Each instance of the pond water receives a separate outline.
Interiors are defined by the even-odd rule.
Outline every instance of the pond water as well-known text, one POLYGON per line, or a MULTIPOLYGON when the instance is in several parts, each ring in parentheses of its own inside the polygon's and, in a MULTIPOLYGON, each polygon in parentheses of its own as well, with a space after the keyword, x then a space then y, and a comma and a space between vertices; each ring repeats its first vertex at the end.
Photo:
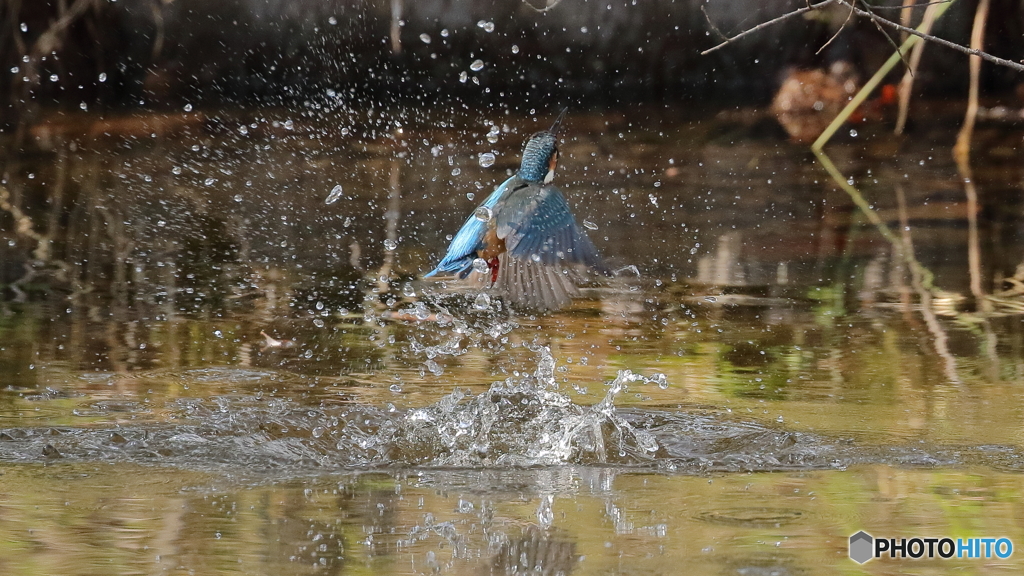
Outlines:
POLYGON ((421 280, 472 208, 517 165, 521 142, 552 117, 334 110, 327 112, 252 111, 118 117, 58 116, 33 130, 35 153, 5 153, 6 207, 0 218, 0 574, 675 574, 681 572, 750 575, 873 573, 1020 573, 1023 557, 947 560, 873 560, 862 567, 848 559, 847 538, 859 530, 886 537, 1006 537, 1024 544, 1024 329, 1024 242, 1020 131, 982 124, 976 137, 974 171, 977 211, 949 155, 958 121, 938 121, 902 140, 871 126, 828 147, 830 158, 871 206, 864 211, 805 148, 786 143, 777 128, 758 114, 657 108, 569 114, 557 181, 618 277, 588 288, 583 299, 559 313, 531 314, 477 298, 478 289, 421 280))

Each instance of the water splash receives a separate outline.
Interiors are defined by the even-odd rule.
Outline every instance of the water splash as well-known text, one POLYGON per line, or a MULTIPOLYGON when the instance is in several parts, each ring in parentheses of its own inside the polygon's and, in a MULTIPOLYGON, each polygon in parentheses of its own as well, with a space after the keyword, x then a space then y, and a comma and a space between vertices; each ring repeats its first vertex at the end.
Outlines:
POLYGON ((329 205, 335 203, 342 197, 343 193, 343 189, 341 185, 335 185, 324 202, 329 205))

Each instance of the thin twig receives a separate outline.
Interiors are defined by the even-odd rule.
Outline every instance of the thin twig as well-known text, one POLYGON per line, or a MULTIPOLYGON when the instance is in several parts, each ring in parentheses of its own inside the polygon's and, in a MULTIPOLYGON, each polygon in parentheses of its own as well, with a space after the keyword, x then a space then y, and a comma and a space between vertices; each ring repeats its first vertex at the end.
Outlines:
POLYGON ((713 22, 707 12, 703 3, 700 8, 707 21, 713 32, 715 32, 722 40, 728 41, 729 39, 725 34, 721 32, 719 28, 713 22))
POLYGON ((770 20, 762 23, 752 28, 738 34, 713 47, 701 52, 702 56, 713 52, 731 43, 748 35, 798 15, 811 11, 816 10, 840 0, 823 0, 823 1, 803 7, 770 20))
MULTIPOLYGON (((886 39, 900 57, 905 67, 909 70, 910 66, 909 63, 906 59, 899 46, 895 42, 881 26, 877 21, 872 21, 878 30, 886 39)), ((861 4, 865 7, 866 10, 874 15, 874 14, 870 7, 865 0, 860 0, 861 4)))
POLYGON ((562 0, 555 0, 548 5, 544 8, 538 8, 530 3, 529 0, 523 0, 523 3, 529 7, 537 12, 542 13, 549 11, 555 8, 562 0))
POLYGON ((921 7, 925 7, 946 4, 953 2, 955 0, 941 0, 941 1, 917 4, 906 6, 872 6, 872 10, 910 10, 921 7))
POLYGON ((919 37, 924 40, 933 42, 972 56, 977 56, 990 62, 1010 68, 1017 71, 1024 72, 1024 65, 989 54, 980 50, 969 48, 929 34, 925 34, 912 28, 906 27, 871 13, 855 7, 847 0, 833 0, 839 3, 853 8, 858 15, 870 18, 881 24, 910 34, 919 37))
POLYGON ((831 36, 829 40, 820 47, 815 53, 816 55, 819 54, 834 41, 845 28, 848 25, 854 14, 854 10, 851 10, 848 15, 847 18, 837 31, 831 36))

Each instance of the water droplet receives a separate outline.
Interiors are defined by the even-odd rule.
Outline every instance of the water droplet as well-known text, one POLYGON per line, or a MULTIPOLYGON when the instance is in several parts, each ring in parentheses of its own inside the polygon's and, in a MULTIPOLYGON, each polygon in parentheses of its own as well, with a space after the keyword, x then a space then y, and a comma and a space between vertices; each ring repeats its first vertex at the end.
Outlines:
POLYGON ((248 127, 244 125, 241 125, 238 130, 241 135, 248 135, 248 127))
POLYGON ((451 171, 451 175, 454 176, 459 176, 461 173, 461 169, 456 167, 451 171))
POLYGON ((500 131, 496 125, 492 125, 487 135, 487 141, 493 144, 497 142, 500 131))
POLYGON ((236 194, 233 198, 235 202, 241 203, 244 199, 242 195, 240 194, 236 194))
POLYGON ((659 388, 663 390, 668 388, 668 380, 666 375, 662 373, 654 373, 648 380, 649 382, 657 384, 659 388))
POLYGON ((221 330, 214 330, 213 335, 218 338, 223 338, 223 334, 221 330))
POLYGON ((520 51, 518 45, 513 45, 511 48, 512 53, 514 54, 518 54, 520 51))
POLYGON ((326 431, 324 427, 320 426, 319 426, 312 428, 311 435, 315 438, 320 438, 324 433, 326 431))
POLYGON ((338 21, 337 21, 336 17, 332 16, 328 18, 328 21, 330 25, 337 25, 338 21))
POLYGON ((856 138, 858 135, 858 131, 855 129, 851 129, 849 133, 851 137, 856 138))
POLYGON ((588 229, 591 230, 598 230, 598 225, 588 220, 583 220, 583 226, 588 229))
POLYGON ((25 24, 24 22, 20 24, 20 29, 23 33, 28 31, 28 27, 26 22, 25 24))
POLYGON ((174 166, 172 169, 172 173, 176 175, 180 175, 182 172, 182 170, 180 166, 174 166))
POLYGON ((473 307, 478 310, 488 310, 490 306, 491 301, 489 296, 485 293, 481 293, 475 298, 474 302, 473 307))
POLYGON ((324 202, 327 204, 332 204, 342 197, 343 190, 341 185, 336 185, 331 191, 329 195, 324 202))
POLYGON ((470 66, 470 70, 476 72, 481 70, 484 68, 484 64, 482 60, 478 59, 472 62, 470 66))
POLYGON ((419 37, 422 42, 426 44, 430 44, 431 42, 431 38, 428 34, 424 33, 422 33, 419 37))
POLYGON ((85 102, 81 102, 79 106, 81 110, 86 111, 88 108, 87 103, 85 102))
POLYGON ((204 184, 207 186, 212 186, 216 181, 216 179, 212 178, 209 178, 205 179, 204 184))
POLYGON ((479 155, 479 162, 480 166, 484 167, 488 167, 492 166, 495 162, 495 154, 488 152, 479 155))
POLYGON ((428 319, 431 315, 429 308, 422 302, 416 302, 414 305, 414 314, 416 318, 422 321, 428 319))
POLYGON ((487 261, 482 258, 476 258, 473 262, 473 271, 482 274, 486 273, 489 269, 487 261))
POLYGON ((105 73, 100 73, 98 77, 98 81, 101 82, 101 83, 106 81, 107 79, 107 74, 105 73))
POLYGON ((403 295, 406 297, 416 297, 416 292, 414 288, 411 283, 406 283, 403 287, 403 295))
POLYGON ((402 387, 401 385, 396 383, 389 386, 389 390, 394 393, 398 393, 402 391, 402 387))
POLYGON ((396 249, 398 245, 398 242, 392 239, 386 239, 384 242, 384 246, 388 251, 392 251, 396 249))
POLYGON ((461 83, 465 83, 468 79, 468 75, 465 71, 461 71, 459 76, 459 80, 461 83))
POLYGON ((55 82, 57 82, 59 78, 57 74, 51 74, 49 77, 50 81, 55 82))
POLYGON ((553 502, 553 495, 546 495, 542 497, 537 510, 538 523, 544 528, 548 528, 552 525, 554 518, 554 513, 552 508, 553 502))
POLYGON ((474 217, 478 220, 482 222, 489 222, 493 217, 493 212, 489 207, 485 206, 479 206, 474 212, 474 217))
POLYGON ((477 22, 477 26, 489 33, 495 31, 495 24, 492 22, 482 20, 477 22))
POLYGON ((315 318, 313 321, 314 325, 319 328, 324 328, 325 324, 323 320, 319 318, 315 318))
POLYGON ((183 108, 185 112, 190 112, 193 110, 193 106, 190 104, 186 104, 183 108))

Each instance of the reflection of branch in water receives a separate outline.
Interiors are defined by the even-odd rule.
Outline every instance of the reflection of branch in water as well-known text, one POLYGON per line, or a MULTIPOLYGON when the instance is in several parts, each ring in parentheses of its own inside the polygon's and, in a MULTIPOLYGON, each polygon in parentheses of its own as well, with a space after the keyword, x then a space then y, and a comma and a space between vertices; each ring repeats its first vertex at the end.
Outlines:
POLYGON ((813 150, 819 161, 833 179, 851 198, 865 216, 875 227, 881 235, 895 247, 895 253, 901 255, 911 270, 912 286, 918 293, 921 300, 922 312, 929 330, 933 335, 936 352, 944 359, 946 376, 952 383, 962 383, 956 371, 956 362, 948 348, 948 337, 936 318, 933 300, 940 293, 933 285, 934 276, 931 271, 917 261, 910 241, 908 220, 905 201, 902 188, 897 186, 897 194, 902 232, 902 239, 894 234, 871 207, 858 189, 851 184, 819 148, 813 150))
MULTIPOLYGON (((816 149, 814 153, 821 164, 837 184, 847 193, 869 221, 887 241, 897 247, 903 240, 896 236, 882 220, 866 200, 857 188, 851 185, 823 151, 816 149)), ((933 284, 934 276, 931 271, 918 262, 912 252, 904 252, 904 258, 911 269, 921 275, 922 286, 929 291, 935 292, 933 284)))
MULTIPOLYGON (((957 371, 956 359, 950 352, 948 348, 948 336, 938 321, 933 308, 932 299, 932 293, 923 287, 921 271, 911 266, 911 282, 921 301, 921 311, 928 329, 932 335, 936 353, 944 360, 944 369, 947 379, 954 383, 961 383, 957 371)), ((897 250, 908 261, 913 258, 914 249, 911 236, 904 192, 902 186, 896 185, 896 192, 903 246, 897 250)))

